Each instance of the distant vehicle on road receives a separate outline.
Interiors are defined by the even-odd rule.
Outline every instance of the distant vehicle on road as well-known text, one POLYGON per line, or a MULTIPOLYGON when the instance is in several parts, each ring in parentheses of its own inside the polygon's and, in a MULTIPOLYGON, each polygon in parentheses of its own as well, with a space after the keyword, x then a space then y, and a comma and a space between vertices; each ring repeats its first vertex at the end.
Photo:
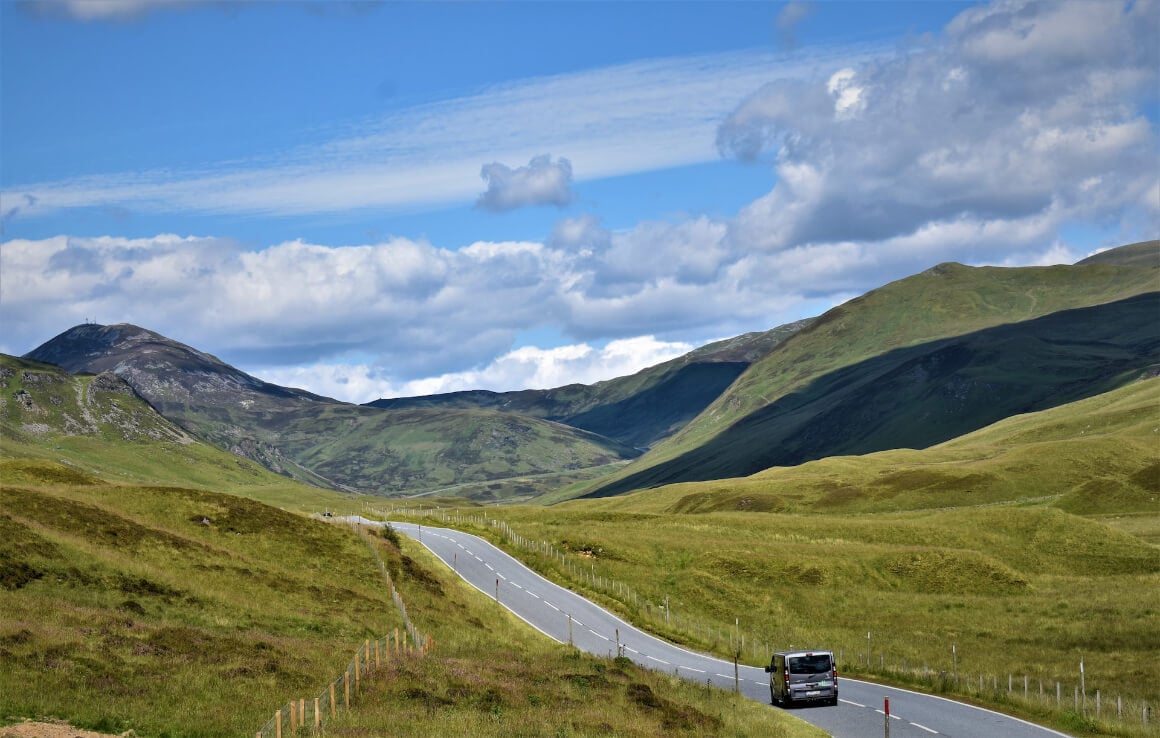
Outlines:
POLYGON ((785 706, 815 702, 836 706, 838 702, 838 678, 836 662, 831 651, 784 651, 772 654, 771 664, 764 669, 770 675, 771 702, 776 705, 785 706))

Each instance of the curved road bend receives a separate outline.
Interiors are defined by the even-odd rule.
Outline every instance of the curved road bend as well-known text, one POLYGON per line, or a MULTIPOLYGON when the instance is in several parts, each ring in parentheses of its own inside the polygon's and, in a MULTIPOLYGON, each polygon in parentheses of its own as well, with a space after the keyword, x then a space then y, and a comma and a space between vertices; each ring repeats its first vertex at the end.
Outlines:
MULTIPOLYGON (((696 682, 707 682, 729 691, 735 687, 733 663, 684 649, 647 634, 577 594, 547 580, 481 538, 450 529, 391 522, 395 530, 416 539, 473 586, 490 597, 498 596, 500 603, 537 630, 562 643, 572 642, 576 647, 593 654, 616 656, 619 642, 623 654, 644 667, 672 672, 696 682)), ((840 677, 840 704, 836 707, 796 707, 792 714, 840 738, 863 738, 884 735, 884 699, 890 699, 890 738, 929 738, 936 735, 958 738, 1047 738, 1066 734, 995 712, 938 697, 840 677)), ((739 667, 739 689, 746 697, 769 704, 768 674, 757 667, 739 667)), ((383 525, 374 521, 360 520, 367 525, 383 525)))

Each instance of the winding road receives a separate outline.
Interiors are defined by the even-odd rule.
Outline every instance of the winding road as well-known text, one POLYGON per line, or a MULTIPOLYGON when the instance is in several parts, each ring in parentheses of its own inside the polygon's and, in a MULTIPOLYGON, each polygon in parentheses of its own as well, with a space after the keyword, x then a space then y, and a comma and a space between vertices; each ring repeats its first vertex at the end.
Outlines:
MULTIPOLYGON (((685 649, 649 635, 577 594, 550 582, 480 537, 449 529, 391 521, 392 528, 419 541, 456 573, 489 597, 493 597, 528 624, 557 641, 571 644, 592 654, 615 656, 618 652, 647 668, 668 671, 697 682, 707 682, 729 691, 735 688, 734 663, 685 649)), ((792 709, 794 715, 840 738, 864 738, 884 735, 886 720, 890 720, 890 738, 927 738, 936 735, 958 738, 1046 738, 1065 734, 1002 714, 942 698, 839 676, 840 700, 838 707, 803 707, 792 709), (886 698, 890 706, 890 718, 883 713, 886 698)), ((738 688, 746 697, 769 704, 768 675, 760 668, 740 666, 736 675, 738 688)), ((384 524, 359 518, 364 525, 384 524)))

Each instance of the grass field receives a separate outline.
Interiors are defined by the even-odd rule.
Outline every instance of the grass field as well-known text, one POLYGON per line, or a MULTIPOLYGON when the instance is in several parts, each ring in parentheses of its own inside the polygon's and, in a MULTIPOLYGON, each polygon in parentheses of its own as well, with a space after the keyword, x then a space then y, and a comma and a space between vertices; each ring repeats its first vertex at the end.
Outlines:
MULTIPOLYGON (((366 541, 349 530, 233 495, 172 487, 114 486, 62 465, 26 460, 0 462, 0 603, 0 723, 23 718, 65 718, 78 727, 149 737, 252 735, 285 700, 317 693, 342 672, 360 644, 403 626, 366 541)), ((604 735, 643 736, 728 734, 804 738, 820 733, 789 718, 625 663, 579 655, 537 633, 447 573, 422 550, 373 539, 407 604, 412 621, 438 645, 428 658, 395 660, 376 681, 365 681, 354 710, 326 728, 331 735, 436 735, 450 731, 472 735, 604 735)))
POLYGON ((341 671, 357 643, 401 625, 367 547, 348 531, 235 496, 181 488, 112 486, 76 478, 49 486, 12 485, 6 476, 0 495, 0 581, 4 606, 0 634, 0 717, 47 715, 66 718, 79 725, 119 731, 132 727, 141 735, 221 736, 250 734, 287 695, 323 684, 341 671))
POLYGON ((790 717, 720 690, 710 690, 662 673, 645 670, 626 660, 591 657, 547 639, 454 575, 418 545, 403 538, 404 553, 413 559, 407 609, 419 628, 431 634, 436 645, 427 659, 392 661, 385 676, 366 689, 357 709, 326 728, 328 736, 378 736, 386 725, 395 737, 444 735, 495 736, 627 736, 716 736, 807 738, 825 733, 790 717))
MULTIPOLYGON (((737 632, 745 636, 744 660, 759 666, 772 650, 792 646, 834 648, 853 672, 900 679, 901 665, 985 677, 987 685, 1027 676, 1030 684, 1062 682, 1070 696, 1083 657, 1087 690, 1160 704, 1160 441, 1160 377, 1077 403, 1010 419, 931 449, 829 459, 734 480, 674 485, 615 498, 574 501, 546 508, 520 507, 465 511, 468 516, 502 520, 523 536, 565 552, 565 562, 527 550, 518 553, 552 577, 591 594, 602 603, 672 639, 726 656, 738 646, 737 632), (661 615, 667 599, 673 617, 661 615)), ((505 536, 490 525, 470 528, 504 544, 505 536)), ((972 695, 974 699, 1008 708, 1004 695, 972 695)), ((1056 723, 1080 734, 1088 722, 1056 723)), ((1059 720, 1046 711, 1031 717, 1059 720)))

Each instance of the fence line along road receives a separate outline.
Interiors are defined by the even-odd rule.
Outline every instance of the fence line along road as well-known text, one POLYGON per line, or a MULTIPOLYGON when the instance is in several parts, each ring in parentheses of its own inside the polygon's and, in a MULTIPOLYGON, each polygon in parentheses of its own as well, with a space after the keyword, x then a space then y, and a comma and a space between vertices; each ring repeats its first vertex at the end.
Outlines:
MULTIPOLYGON (((482 538, 451 529, 400 522, 389 523, 395 530, 419 541, 463 579, 547 636, 595 655, 624 656, 647 668, 669 672, 696 682, 735 691, 767 705, 770 701, 768 677, 761 669, 729 662, 676 646, 644 632, 579 595, 548 581, 482 538)), ((951 735, 960 738, 1044 738, 1066 734, 985 709, 934 696, 840 677, 840 706, 794 709, 794 715, 840 738, 860 738, 883 734, 883 700, 890 699, 891 738, 928 738, 933 735, 951 735)), ((387 523, 360 519, 363 524, 383 526, 387 523)))
POLYGON ((281 738, 310 731, 312 735, 320 735, 326 721, 335 718, 339 710, 349 711, 361 691, 363 680, 374 677, 384 662, 396 658, 426 656, 432 644, 431 639, 420 631, 411 623, 401 596, 396 589, 386 566, 367 533, 352 521, 351 527, 361 534, 374 557, 392 599, 399 611, 404 625, 404 633, 396 627, 393 633, 374 640, 366 640, 358 648, 342 674, 332 681, 315 697, 292 699, 281 706, 255 734, 255 738, 281 738))

